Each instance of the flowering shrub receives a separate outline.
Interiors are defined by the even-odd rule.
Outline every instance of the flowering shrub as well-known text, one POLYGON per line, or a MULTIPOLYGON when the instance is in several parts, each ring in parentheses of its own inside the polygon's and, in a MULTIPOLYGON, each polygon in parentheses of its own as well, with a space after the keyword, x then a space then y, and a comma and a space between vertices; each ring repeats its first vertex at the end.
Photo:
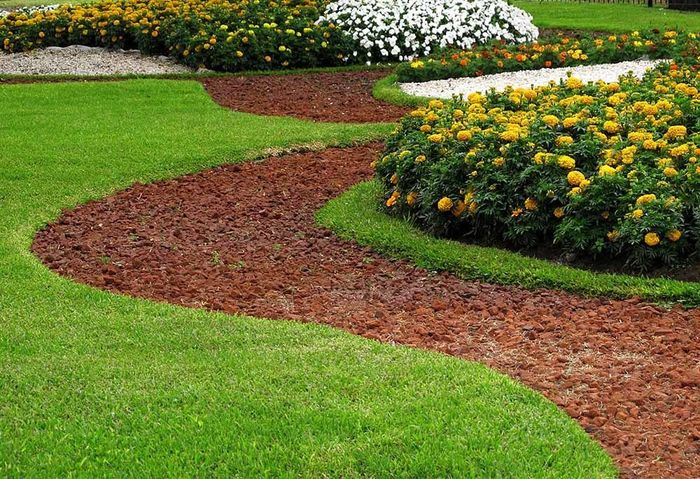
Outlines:
POLYGON ((697 33, 655 30, 621 35, 613 35, 596 38, 590 37, 577 38, 559 37, 544 39, 535 42, 513 45, 497 42, 467 50, 444 52, 426 58, 405 63, 398 66, 396 72, 400 82, 421 81, 459 77, 471 77, 503 72, 607 63, 635 60, 644 57, 655 59, 672 59, 679 63, 700 63, 700 39, 697 33))
POLYGON ((352 54, 363 59, 376 60, 403 60, 420 55, 427 55, 436 49, 445 47, 466 48, 496 39, 512 42, 530 41, 537 38, 538 32, 529 14, 500 0, 337 0, 328 4, 320 21, 336 24, 351 36, 359 47, 352 54))
POLYGON ((351 47, 351 40, 330 23, 316 23, 320 13, 316 0, 206 0, 101 0, 95 3, 83 5, 61 5, 53 9, 13 12, 0 18, 0 42, 6 53, 53 45, 60 46, 79 44, 110 47, 137 48, 148 53, 171 55, 188 65, 231 71, 247 69, 267 69, 277 67, 303 67, 340 64, 351 47))
POLYGON ((383 157, 375 163, 376 175, 385 188, 385 205, 392 214, 402 215, 436 234, 487 239, 520 247, 552 243, 572 253, 623 257, 631 267, 642 268, 661 262, 674 265, 699 249, 700 225, 700 72, 673 63, 648 72, 643 80, 623 76, 618 83, 583 84, 573 77, 558 85, 531 89, 509 89, 502 93, 472 94, 466 103, 460 100, 446 103, 437 100, 405 117, 396 133, 389 138, 383 157))

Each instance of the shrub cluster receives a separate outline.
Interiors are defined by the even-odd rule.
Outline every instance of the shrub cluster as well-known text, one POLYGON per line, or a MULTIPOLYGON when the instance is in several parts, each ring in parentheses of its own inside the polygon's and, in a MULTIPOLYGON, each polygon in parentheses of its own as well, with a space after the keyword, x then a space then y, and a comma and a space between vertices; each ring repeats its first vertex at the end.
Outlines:
POLYGON ((353 56, 366 60, 404 60, 420 55, 427 55, 433 51, 447 47, 468 48, 475 44, 482 44, 497 39, 508 42, 532 41, 538 37, 538 30, 533 24, 529 14, 501 0, 337 0, 330 2, 320 20, 336 24, 353 38, 358 48, 352 52, 353 56))
POLYGON ((424 81, 461 77, 471 77, 504 72, 607 63, 636 60, 641 58, 668 59, 681 63, 700 63, 700 35, 690 32, 664 31, 655 30, 619 35, 575 38, 565 37, 552 37, 533 42, 514 45, 501 42, 493 42, 487 45, 466 50, 444 51, 429 57, 403 63, 397 67, 396 73, 399 81, 403 82, 424 81))
POLYGON ((553 244, 570 253, 623 258, 632 268, 641 269, 660 263, 677 264, 698 250, 700 232, 700 73, 690 67, 671 64, 652 70, 641 80, 623 76, 618 83, 584 83, 572 77, 560 84, 532 89, 507 89, 504 93, 471 94, 466 102, 459 100, 445 103, 435 100, 405 117, 396 133, 389 138, 384 155, 375 163, 376 175, 385 188, 385 205, 391 213, 408 218, 432 232, 453 237, 469 237, 508 243, 519 248, 553 244))
POLYGON ((146 53, 171 55, 185 64, 226 71, 283 67, 329 66, 342 63, 351 47, 351 40, 332 24, 325 22, 317 23, 321 8, 315 0, 101 0, 95 3, 83 5, 62 5, 56 8, 31 11, 21 10, 0 18, 0 41, 5 52, 23 51, 46 46, 64 46, 75 44, 121 48, 137 48, 146 53))

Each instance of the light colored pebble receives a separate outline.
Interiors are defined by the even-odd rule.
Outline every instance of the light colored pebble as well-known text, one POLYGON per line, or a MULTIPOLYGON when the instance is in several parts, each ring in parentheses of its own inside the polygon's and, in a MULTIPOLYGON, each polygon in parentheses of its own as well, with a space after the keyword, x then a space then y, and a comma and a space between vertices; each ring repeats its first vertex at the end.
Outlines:
POLYGON ((53 47, 21 53, 7 54, 0 53, 0 74, 41 75, 78 75, 89 76, 138 74, 142 75, 157 74, 182 73, 193 72, 190 68, 176 63, 168 57, 154 57, 142 55, 140 52, 108 50, 102 48, 74 45, 65 48, 53 47))
POLYGON ((630 72, 639 78, 650 68, 657 66, 666 60, 639 60, 618 63, 560 68, 507 72, 479 77, 460 78, 400 84, 401 90, 410 95, 448 99, 455 95, 466 95, 476 92, 485 93, 493 89, 499 91, 504 89, 508 86, 524 88, 547 85, 551 81, 558 82, 566 79, 569 73, 573 76, 585 82, 603 80, 607 82, 616 82, 620 76, 630 72))

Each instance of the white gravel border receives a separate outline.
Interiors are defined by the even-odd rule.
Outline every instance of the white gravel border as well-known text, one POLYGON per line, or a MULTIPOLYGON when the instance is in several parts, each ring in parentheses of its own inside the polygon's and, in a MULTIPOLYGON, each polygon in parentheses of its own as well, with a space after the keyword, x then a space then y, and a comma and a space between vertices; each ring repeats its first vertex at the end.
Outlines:
POLYGON ((479 77, 459 78, 410 83, 399 83, 400 89, 409 95, 449 99, 456 95, 468 95, 475 92, 485 93, 492 89, 499 91, 509 86, 516 88, 526 88, 534 86, 543 86, 552 81, 556 83, 567 78, 569 74, 585 82, 603 80, 607 82, 616 82, 620 76, 630 73, 639 78, 648 70, 668 60, 639 60, 616 63, 581 66, 576 67, 518 71, 501 73, 479 77))
POLYGON ((8 54, 0 53, 0 74, 33 75, 66 75, 89 76, 114 75, 147 75, 181 73, 190 73, 194 71, 183 65, 176 63, 173 59, 163 56, 158 57, 146 56, 135 50, 108 50, 101 48, 76 45, 63 48, 57 47, 51 47, 20 53, 8 54))

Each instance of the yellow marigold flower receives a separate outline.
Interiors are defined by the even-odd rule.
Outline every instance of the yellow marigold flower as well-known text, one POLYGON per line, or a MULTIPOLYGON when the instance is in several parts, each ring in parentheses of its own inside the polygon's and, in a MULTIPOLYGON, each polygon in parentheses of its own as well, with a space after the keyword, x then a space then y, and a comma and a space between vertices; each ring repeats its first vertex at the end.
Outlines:
POLYGON ((674 229, 666 233, 666 238, 673 242, 675 242, 679 240, 682 236, 682 232, 676 229, 674 229))
POLYGON ((636 132, 630 132, 628 135, 628 139, 633 142, 637 143, 642 142, 646 139, 646 134, 643 132, 634 131, 636 132))
POLYGON ((566 117, 562 122, 563 126, 568 129, 569 128, 571 128, 577 124, 579 120, 575 117, 566 117))
POLYGON ((570 186, 579 186, 585 179, 585 175, 582 173, 578 171, 572 171, 567 174, 567 180, 570 186))
POLYGON ((519 217, 523 212, 523 209, 521 208, 517 208, 512 211, 511 216, 515 218, 519 217))
POLYGON ((426 115, 426 111, 423 109, 418 109, 410 112, 409 115, 412 117, 423 117, 426 115))
POLYGON ((616 122, 608 120, 609 121, 605 121, 603 125, 603 129, 607 132, 612 134, 619 133, 622 129, 620 124, 616 122))
POLYGON ((417 163, 421 163, 427 160, 425 155, 419 155, 415 158, 415 162, 417 163))
POLYGON ((647 233, 644 237, 644 240, 645 244, 651 247, 653 247, 659 244, 660 243, 660 239, 658 234, 653 232, 649 232, 651 233, 647 233))
POLYGON ((429 136, 428 135, 428 140, 433 143, 441 143, 444 139, 443 135, 441 134, 433 134, 429 136))
POLYGON ((472 136, 470 132, 466 130, 462 130, 457 133, 457 139, 460 141, 466 141, 471 140, 472 136))
POLYGON ((455 217, 459 217, 466 210, 467 206, 462 200, 458 200, 452 209, 452 213, 455 217))
POLYGON ((459 119, 463 118, 464 114, 464 111, 460 109, 455 109, 453 112, 453 118, 458 119, 459 119))
POLYGON ((512 142, 518 140, 518 139, 520 135, 518 131, 513 129, 509 129, 500 133, 500 139, 507 142, 512 142))
POLYGON ((579 187, 573 187, 567 194, 567 196, 573 197, 581 193, 581 188, 579 187))
POLYGON ((477 92, 476 93, 469 94, 467 98, 469 103, 475 104, 476 103, 483 103, 486 99, 484 96, 477 92))
POLYGON ((663 174, 667 177, 674 177, 678 175, 678 171, 675 168, 671 167, 666 167, 665 169, 664 167, 663 174))
POLYGON ((617 241, 618 238, 619 240, 620 235, 619 231, 615 230, 611 230, 613 231, 608 232, 606 236, 609 241, 613 242, 617 241))
POLYGON ((428 133, 432 131, 432 127, 429 125, 425 124, 420 126, 420 131, 424 133, 428 133))
POLYGON ((477 212, 478 208, 478 204, 475 202, 470 202, 469 205, 468 209, 470 214, 474 214, 477 212))
POLYGON ((689 147, 687 144, 683 144, 676 147, 672 148, 669 150, 669 154, 674 157, 682 156, 688 153, 689 153, 689 147))
POLYGON ((559 136, 556 140, 556 145, 559 146, 565 146, 570 145, 574 143, 574 139, 570 136, 567 135, 563 136, 559 136))
POLYGON ((576 167, 575 160, 571 157, 566 155, 562 155, 557 158, 557 163, 559 167, 570 170, 576 167))
POLYGON ((641 209, 637 209, 633 210, 630 216, 635 219, 639 219, 644 216, 644 211, 641 209))
POLYGON ((400 193, 398 191, 394 191, 391 196, 387 199, 386 204, 387 207, 391 207, 394 206, 400 197, 400 193))
POLYGON ((529 197, 525 200, 524 205, 527 210, 532 211, 537 210, 538 207, 538 203, 536 199, 529 197))
POLYGON ((442 197, 438 202, 437 206, 439 211, 442 212, 447 212, 451 210, 453 206, 453 201, 448 197, 442 197))
POLYGON ((553 211, 553 215, 557 218, 560 219, 565 216, 565 212, 563 208, 562 207, 558 207, 553 211))
POLYGON ((599 168, 598 172, 598 176, 613 176, 617 173, 616 172, 615 168, 613 168, 607 165, 603 165, 599 168))
POLYGON ((431 109, 440 110, 444 108, 444 103, 440 100, 431 100, 427 106, 431 109))
POLYGON ((500 168, 501 167, 505 164, 505 159, 502 157, 496 157, 492 162, 494 165, 495 166, 500 168))
POLYGON ((398 175, 395 172, 390 179, 390 182, 395 185, 398 183, 399 179, 398 175))
POLYGON ((566 82, 566 85, 568 88, 575 89, 581 88, 583 86, 583 82, 579 79, 574 77, 569 77, 566 82))
POLYGON ((425 116, 425 121, 432 122, 434 122, 438 120, 439 118, 439 116, 435 113, 431 111, 425 116))
POLYGON ((657 198, 655 194, 646 194, 637 198, 636 203, 636 205, 643 205, 647 204, 656 200, 657 198))
POLYGON ((406 201, 409 206, 413 206, 416 203, 418 195, 416 192, 410 192, 407 196, 406 201))
POLYGON ((685 126, 680 125, 670 126, 663 138, 671 139, 675 139, 684 138, 687 134, 687 130, 685 126))
POLYGON ((550 127, 554 127, 559 124, 559 120, 556 116, 552 115, 546 115, 542 117, 542 121, 548 126, 550 127))

